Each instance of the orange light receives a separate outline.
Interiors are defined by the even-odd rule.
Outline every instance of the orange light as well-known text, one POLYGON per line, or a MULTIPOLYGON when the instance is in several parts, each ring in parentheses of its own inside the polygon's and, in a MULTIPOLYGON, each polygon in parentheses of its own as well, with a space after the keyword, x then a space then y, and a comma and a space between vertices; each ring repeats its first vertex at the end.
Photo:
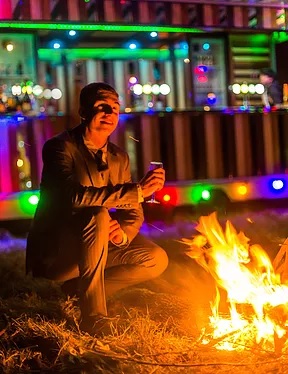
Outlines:
POLYGON ((242 185, 238 187, 238 193, 241 195, 246 195, 247 193, 247 186, 243 185, 242 185))
POLYGON ((169 194, 165 194, 163 197, 163 201, 167 202, 171 200, 171 196, 169 194))

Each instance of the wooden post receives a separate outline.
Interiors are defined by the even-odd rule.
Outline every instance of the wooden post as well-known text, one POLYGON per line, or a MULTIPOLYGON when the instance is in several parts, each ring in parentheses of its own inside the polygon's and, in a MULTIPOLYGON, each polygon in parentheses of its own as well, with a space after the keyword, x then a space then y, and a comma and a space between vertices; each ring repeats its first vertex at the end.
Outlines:
POLYGON ((205 134, 206 152, 207 168, 208 178, 220 178, 223 174, 223 163, 221 157, 221 151, 222 147, 221 146, 220 129, 220 125, 219 116, 214 114, 206 113, 204 117, 205 125, 205 134))
POLYGON ((192 153, 191 148, 192 148, 190 132, 190 123, 188 114, 179 113, 175 113, 173 117, 174 144, 175 154, 176 158, 175 162, 176 164, 176 176, 178 181, 184 180, 188 180, 193 178, 193 166, 192 153))

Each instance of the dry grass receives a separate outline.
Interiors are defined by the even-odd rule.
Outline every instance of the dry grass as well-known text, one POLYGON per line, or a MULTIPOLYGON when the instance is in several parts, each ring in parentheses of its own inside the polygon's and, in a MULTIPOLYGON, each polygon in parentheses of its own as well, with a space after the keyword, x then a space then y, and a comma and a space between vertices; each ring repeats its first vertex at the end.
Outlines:
MULTIPOLYGON (((24 250, 14 249, 0 255, 0 372, 7 373, 132 373, 248 373, 288 373, 288 355, 265 351, 253 341, 246 345, 245 349, 240 352, 217 351, 211 343, 205 346, 201 342, 201 335, 208 322, 209 304, 214 292, 213 282, 206 273, 191 260, 183 256, 183 247, 175 240, 183 236, 183 230, 179 233, 176 228, 172 235, 164 234, 156 240, 166 248, 171 260, 169 268, 161 278, 136 287, 122 291, 109 301, 108 307, 111 315, 119 315, 114 325, 114 333, 100 340, 80 332, 78 326, 79 311, 76 300, 65 298, 58 284, 43 280, 35 280, 24 275, 24 250)), ((242 229, 253 242, 261 244, 273 256, 288 233, 288 215, 284 212, 269 212, 260 214, 244 214, 231 217, 232 222, 238 230, 242 229)), ((193 226, 186 228, 185 235, 193 235, 193 226)))

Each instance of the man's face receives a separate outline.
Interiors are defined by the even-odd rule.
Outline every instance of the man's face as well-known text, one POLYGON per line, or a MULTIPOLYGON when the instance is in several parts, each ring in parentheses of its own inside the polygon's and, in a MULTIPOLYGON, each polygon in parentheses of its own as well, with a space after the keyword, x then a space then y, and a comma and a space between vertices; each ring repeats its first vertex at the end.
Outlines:
POLYGON ((269 75, 261 74, 260 73, 259 79, 261 84, 266 85, 268 85, 272 83, 273 82, 273 78, 268 76, 269 75))
POLYGON ((119 119, 120 106, 118 96, 112 92, 106 91, 101 91, 99 97, 94 104, 93 111, 94 115, 89 125, 88 126, 92 131, 96 131, 104 135, 108 136, 116 129, 119 119))

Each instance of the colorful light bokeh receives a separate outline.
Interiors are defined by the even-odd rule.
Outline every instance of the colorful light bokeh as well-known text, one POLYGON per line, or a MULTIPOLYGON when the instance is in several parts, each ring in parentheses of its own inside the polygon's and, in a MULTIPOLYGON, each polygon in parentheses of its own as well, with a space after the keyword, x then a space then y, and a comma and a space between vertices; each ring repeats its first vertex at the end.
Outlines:
MULTIPOLYGON (((195 183, 187 184, 187 182, 167 182, 163 189, 156 193, 156 199, 164 206, 172 208, 189 205, 195 206, 204 201, 208 203, 218 198, 220 193, 227 196, 227 200, 233 202, 254 200, 261 199, 269 199, 288 198, 288 191, 287 187, 288 179, 288 175, 284 174, 280 174, 272 176, 267 176, 251 177, 245 180, 245 182, 235 178, 235 181, 226 179, 220 180, 219 183, 195 183)), ((25 218, 32 218, 35 212, 39 199, 39 190, 35 191, 25 191, 8 194, 0 194, 0 212, 2 219, 25 218)))

